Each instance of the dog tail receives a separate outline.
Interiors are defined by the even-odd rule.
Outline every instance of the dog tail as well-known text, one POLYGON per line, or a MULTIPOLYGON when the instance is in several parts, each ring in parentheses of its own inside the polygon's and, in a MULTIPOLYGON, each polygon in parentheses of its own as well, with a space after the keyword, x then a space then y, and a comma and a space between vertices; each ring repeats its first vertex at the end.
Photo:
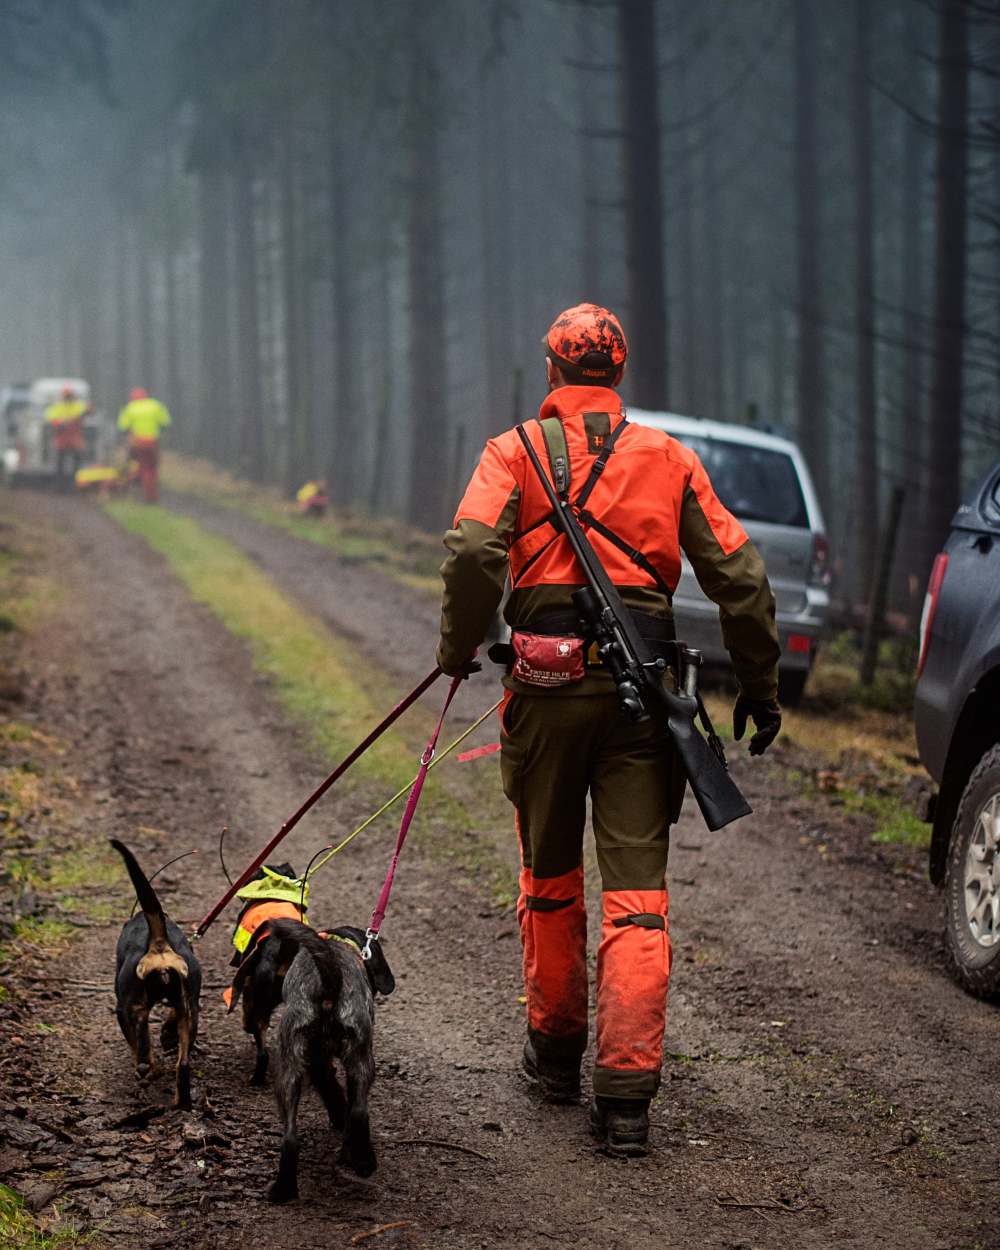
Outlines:
POLYGON ((168 940, 165 915, 157 895, 132 853, 123 843, 115 839, 110 839, 110 843, 122 857, 136 892, 139 904, 148 924, 150 939, 146 954, 137 967, 137 974, 141 980, 150 972, 156 970, 175 971, 182 977, 186 977, 188 972, 187 963, 173 949, 168 940))
POLYGON ((279 919, 271 922, 269 937, 279 942, 283 946, 288 945, 307 951, 315 963, 324 992, 324 997, 336 1001, 341 991, 341 974, 339 965, 330 948, 329 944, 307 925, 291 919, 279 919))

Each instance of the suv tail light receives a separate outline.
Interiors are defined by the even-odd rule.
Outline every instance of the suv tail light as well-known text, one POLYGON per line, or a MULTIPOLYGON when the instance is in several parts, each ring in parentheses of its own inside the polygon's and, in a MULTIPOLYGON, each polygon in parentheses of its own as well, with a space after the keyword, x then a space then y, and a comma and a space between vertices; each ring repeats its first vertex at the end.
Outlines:
POLYGON ((831 580, 831 571, 829 563, 829 545, 825 534, 816 533, 813 540, 813 548, 808 580, 810 585, 828 587, 831 580))
POLYGON ((917 668, 917 677, 921 675, 926 661, 933 622, 949 558, 946 553, 939 553, 935 559, 930 576, 921 616, 920 629, 920 647, 917 668))

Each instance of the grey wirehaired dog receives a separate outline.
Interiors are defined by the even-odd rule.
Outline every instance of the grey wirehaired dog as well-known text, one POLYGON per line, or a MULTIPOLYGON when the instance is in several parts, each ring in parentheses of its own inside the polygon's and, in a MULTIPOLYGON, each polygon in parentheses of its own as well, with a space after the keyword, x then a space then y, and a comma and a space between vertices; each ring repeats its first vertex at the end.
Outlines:
MULTIPOLYGON (((276 1033, 274 1089, 283 1134, 278 1173, 267 1194, 271 1202, 286 1202, 298 1196, 297 1178, 299 1154, 297 1111, 304 1081, 308 1077, 324 1102, 332 1127, 345 1131, 339 1161, 363 1177, 371 1175, 378 1164, 371 1140, 368 1097, 375 1073, 373 1051, 374 993, 390 994, 396 985, 378 942, 373 944, 369 960, 361 957, 366 935, 359 929, 341 926, 322 935, 295 920, 281 919, 270 922, 269 944, 279 945, 279 963, 290 965, 283 984, 284 1011, 276 1033), (346 1097, 337 1077, 337 1064, 343 1069, 346 1097)), ((255 952, 242 963, 234 979, 231 1012, 235 1007, 245 980, 253 972, 255 952)))

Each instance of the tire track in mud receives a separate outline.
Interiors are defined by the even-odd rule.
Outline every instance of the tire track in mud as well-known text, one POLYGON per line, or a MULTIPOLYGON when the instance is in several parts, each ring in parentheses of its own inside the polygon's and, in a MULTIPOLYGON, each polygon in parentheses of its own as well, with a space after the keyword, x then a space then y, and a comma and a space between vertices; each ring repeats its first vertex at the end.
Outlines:
MULTIPOLYGON (((963 996, 906 954, 872 946, 864 910, 900 907, 860 870, 834 875, 799 853, 793 805, 768 794, 766 775, 749 778, 758 813, 747 829, 710 839, 688 815, 676 831, 672 865, 676 953, 668 1045, 688 1058, 672 1060, 654 1114, 657 1147, 649 1159, 622 1166, 595 1154, 587 1137, 584 1108, 541 1108, 516 1076, 521 1030, 514 924, 414 848, 408 849, 386 933, 399 991, 379 1010, 373 1117, 381 1168, 369 1183, 336 1172, 317 1100, 304 1105, 301 1202, 279 1211, 258 1200, 276 1155, 271 1098, 248 1089, 250 1043, 223 1013, 217 990, 207 992, 196 1095, 207 1093, 216 1117, 189 1117, 230 1142, 218 1160, 183 1143, 184 1117, 171 1113, 144 1130, 150 1141, 107 1166, 108 1182, 78 1192, 119 1219, 110 1245, 338 1247, 371 1226, 405 1222, 363 1244, 446 1247, 571 1245, 584 1247, 893 1246, 990 1245, 988 1199, 968 1191, 969 1166, 931 1158, 916 1145, 898 1153, 899 1126, 885 1117, 885 1103, 896 1097, 904 1120, 944 1107, 934 1138, 959 1151, 956 1109, 983 1103, 980 1073, 996 1051, 996 1014, 963 996), (967 1079, 951 1069, 948 1092, 902 1083, 947 1070, 940 1029, 947 1020, 970 1047, 967 1079), (113 1210, 128 1199, 153 1214, 130 1232, 113 1210), (162 1178, 137 1171, 136 1152, 164 1158, 162 1178), (464 1144, 486 1159, 413 1140, 464 1144), (907 1024, 922 1011, 925 1031, 914 1035, 907 1024)), ((148 862, 197 841, 203 856, 173 869, 173 912, 191 919, 217 894, 214 839, 226 819, 254 846, 322 775, 257 682, 244 651, 205 610, 192 603, 158 558, 81 502, 24 497, 24 514, 68 529, 61 566, 73 617, 47 629, 31 646, 52 674, 41 717, 57 721, 91 776, 111 782, 100 830, 134 841, 136 824, 165 832, 139 843, 148 862), (76 683, 61 683, 66 657, 75 654, 76 683)), ((356 566, 345 574, 332 554, 229 514, 240 532, 227 534, 304 605, 317 612, 317 586, 338 602, 323 614, 331 624, 363 596, 366 616, 354 638, 390 639, 404 620, 414 640, 394 654, 400 682, 425 672, 438 612, 412 603, 407 591, 356 566)), ((91 1116, 106 1125, 149 1100, 135 1088, 107 998, 66 1015, 67 1030, 39 1060, 52 1086, 71 1085, 91 1116)), ((384 866, 385 847, 367 842, 317 884, 312 915, 326 924, 365 919, 384 866)), ((325 802, 318 818, 289 839, 295 864, 365 806, 361 791, 325 802)), ((110 980, 114 932, 93 930, 73 950, 83 975, 110 980)), ((210 985, 224 979, 229 925, 220 922, 201 946, 210 985)), ((981 1117, 968 1123, 987 1147, 997 1131, 981 1117)), ((216 529, 211 510, 198 504, 197 519, 216 529)), ((112 1130, 83 1124, 95 1140, 112 1130)))

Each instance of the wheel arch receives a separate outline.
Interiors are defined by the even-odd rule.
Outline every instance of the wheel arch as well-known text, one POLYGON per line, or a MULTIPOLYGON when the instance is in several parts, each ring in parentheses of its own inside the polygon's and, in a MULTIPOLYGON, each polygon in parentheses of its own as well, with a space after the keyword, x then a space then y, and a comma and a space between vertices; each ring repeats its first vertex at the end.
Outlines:
POLYGON ((1000 721, 997 716, 997 709, 1000 705, 1000 665, 980 678, 964 705, 955 726, 942 775, 942 782, 935 807, 929 862, 929 877, 935 885, 941 885, 944 878, 952 830, 963 792, 977 763, 990 748, 1000 742, 1000 721))

